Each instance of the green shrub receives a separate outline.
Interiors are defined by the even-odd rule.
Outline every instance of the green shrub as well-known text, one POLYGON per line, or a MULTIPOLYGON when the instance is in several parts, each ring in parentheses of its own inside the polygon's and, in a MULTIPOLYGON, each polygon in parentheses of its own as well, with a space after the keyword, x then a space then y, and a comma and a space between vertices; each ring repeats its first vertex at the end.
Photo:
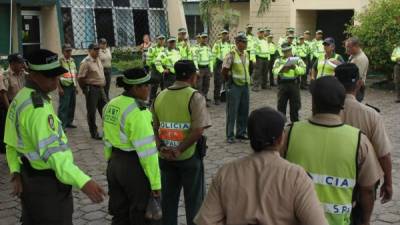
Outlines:
POLYGON ((388 75, 390 75, 393 69, 393 64, 390 60, 391 53, 396 45, 400 43, 400 0, 371 0, 366 8, 354 17, 355 25, 350 25, 347 27, 347 31, 350 35, 359 37, 363 44, 363 49, 369 58, 371 68, 377 70, 381 71, 388 75))
POLYGON ((113 61, 112 66, 120 72, 123 72, 124 70, 136 67, 140 67, 143 68, 143 63, 141 59, 136 59, 134 60, 130 59, 132 60, 127 60, 121 61, 123 60, 117 61, 113 61))

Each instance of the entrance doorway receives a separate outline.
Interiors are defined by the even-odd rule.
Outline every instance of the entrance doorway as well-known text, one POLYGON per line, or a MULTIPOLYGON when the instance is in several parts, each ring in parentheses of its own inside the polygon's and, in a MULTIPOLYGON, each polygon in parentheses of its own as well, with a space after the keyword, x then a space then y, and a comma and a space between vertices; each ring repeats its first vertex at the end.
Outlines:
POLYGON ((345 49, 343 45, 343 41, 345 41, 346 37, 344 33, 345 29, 346 29, 345 25, 351 22, 351 20, 354 14, 354 10, 323 10, 321 11, 317 11, 317 17, 316 30, 320 29, 324 31, 324 37, 334 37, 336 44, 336 52, 340 54, 345 57, 347 57, 345 54, 345 49))
POLYGON ((40 11, 21 11, 22 21, 22 47, 24 58, 32 52, 41 48, 41 20, 40 11))

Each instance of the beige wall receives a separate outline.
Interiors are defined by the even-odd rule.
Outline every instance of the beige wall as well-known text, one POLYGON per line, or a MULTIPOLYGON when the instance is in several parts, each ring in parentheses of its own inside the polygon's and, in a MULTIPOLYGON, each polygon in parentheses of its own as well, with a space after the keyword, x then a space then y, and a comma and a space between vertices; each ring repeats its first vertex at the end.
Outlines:
POLYGON ((245 29, 246 25, 250 23, 250 4, 248 3, 231 3, 231 8, 238 11, 240 13, 240 17, 238 26, 236 30, 239 31, 245 31, 245 29))
POLYGON ((19 42, 19 36, 20 32, 19 30, 17 18, 18 18, 17 13, 17 7, 16 3, 13 4, 12 15, 13 13, 12 20, 12 36, 11 34, 12 42, 12 52, 14 53, 19 52, 20 43, 19 42))
POLYGON ((177 30, 182 27, 186 28, 186 22, 182 0, 168 0, 167 3, 167 8, 169 27, 170 35, 177 36, 177 30))
POLYGON ((299 35, 303 33, 303 32, 307 30, 311 31, 311 33, 314 33, 316 28, 316 11, 312 10, 298 10, 296 14, 296 22, 295 26, 296 30, 296 34, 299 35))
POLYGON ((57 11, 55 6, 46 6, 41 8, 41 24, 42 28, 41 30, 42 34, 41 47, 44 48, 48 49, 55 52, 61 53, 61 46, 60 33, 58 21, 57 11))

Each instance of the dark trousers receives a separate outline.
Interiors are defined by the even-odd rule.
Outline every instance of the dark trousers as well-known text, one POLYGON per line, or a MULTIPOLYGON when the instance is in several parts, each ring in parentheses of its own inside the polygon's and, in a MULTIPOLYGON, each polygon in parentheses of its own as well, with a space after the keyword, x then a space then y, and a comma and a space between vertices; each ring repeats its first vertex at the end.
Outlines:
MULTIPOLYGON (((162 78, 163 80, 162 74, 157 71, 155 67, 156 66, 152 66, 151 71, 150 69, 150 74, 152 78, 155 81, 152 83, 150 95, 150 100, 152 101, 156 98, 157 94, 157 92, 159 88, 162 83, 162 78)), ((162 86, 161 89, 163 89, 162 86)))
POLYGON ((312 65, 310 65, 311 63, 309 59, 309 57, 305 57, 301 59, 305 62, 306 66, 306 71, 305 75, 301 76, 300 79, 300 85, 302 89, 303 87, 303 89, 307 87, 308 83, 308 79, 310 70, 312 65))
POLYGON ((205 68, 200 68, 199 71, 199 75, 197 79, 196 89, 197 87, 197 89, 201 94, 207 98, 208 91, 209 91, 211 75, 210 69, 207 67, 205 68))
POLYGON ((290 118, 291 122, 294 122, 299 121, 299 115, 298 111, 299 111, 301 107, 301 103, 299 85, 295 82, 288 82, 286 83, 280 82, 279 86, 278 97, 278 103, 277 107, 279 111, 285 115, 286 115, 286 110, 288 101, 289 101, 290 111, 290 118))
POLYGON ((29 170, 23 167, 21 171, 23 191, 21 196, 22 212, 22 218, 21 216, 22 225, 72 225, 73 204, 73 200, 71 191, 72 187, 70 185, 66 185, 60 182, 52 171, 46 169, 47 175, 38 174, 34 171, 29 170))
POLYGON ((267 58, 264 59, 264 58, 257 57, 256 61, 256 65, 254 75, 254 88, 259 90, 260 86, 264 89, 267 88, 268 80, 268 68, 269 62, 267 58))
POLYGON ((273 72, 272 73, 274 63, 276 58, 274 54, 273 56, 270 57, 272 58, 270 58, 268 67, 269 79, 270 86, 275 86, 273 72))
POLYGON ((247 134, 247 123, 249 111, 249 88, 247 85, 243 86, 238 86, 232 82, 228 85, 227 96, 227 106, 226 110, 227 114, 226 119, 226 135, 228 139, 235 137, 234 130, 236 123, 236 136, 243 136, 247 134))
POLYGON ((223 62, 217 59, 216 64, 214 70, 214 100, 220 100, 221 98, 221 91, 223 83, 223 80, 221 72, 222 68, 222 64, 223 62))
POLYGON ((108 100, 109 98, 109 93, 111 82, 111 78, 112 68, 104 68, 104 72, 106 83, 104 88, 105 94, 107 98, 108 100))
POLYGON ((400 100, 400 65, 398 62, 394 67, 394 81, 396 94, 397 100, 400 100))
POLYGON ((192 158, 182 161, 167 161, 160 158, 160 164, 162 183, 162 211, 163 215, 162 222, 163 225, 177 225, 178 209, 180 194, 182 187, 183 187, 187 225, 194 225, 193 220, 200 208, 204 198, 205 188, 203 163, 196 153, 192 158))
POLYGON ((165 73, 167 74, 163 74, 163 77, 161 87, 163 89, 167 88, 173 85, 176 79, 176 75, 172 73, 165 73))
POLYGON ((96 135, 98 131, 97 132, 96 117, 96 110, 98 111, 101 117, 102 117, 102 112, 105 105, 107 101, 107 99, 105 95, 104 88, 102 87, 97 86, 89 85, 86 90, 85 93, 86 101, 87 115, 87 119, 90 132, 92 136, 96 135))
POLYGON ((0 144, 0 153, 5 153, 6 151, 6 146, 4 142, 5 126, 7 113, 7 109, 4 108, 6 107, 0 106, 0 139, 1 137, 0 144))
POLYGON ((112 155, 108 163, 107 170, 107 176, 109 192, 109 211, 112 216, 112 225, 140 225, 151 224, 150 222, 145 220, 145 213, 151 192, 150 184, 141 166, 136 152, 124 152, 116 150, 113 150, 112 155))
POLYGON ((63 96, 59 96, 59 100, 58 115, 62 123, 64 129, 67 125, 71 125, 73 123, 75 111, 76 99, 76 87, 73 85, 69 86, 63 86, 64 94, 63 96))

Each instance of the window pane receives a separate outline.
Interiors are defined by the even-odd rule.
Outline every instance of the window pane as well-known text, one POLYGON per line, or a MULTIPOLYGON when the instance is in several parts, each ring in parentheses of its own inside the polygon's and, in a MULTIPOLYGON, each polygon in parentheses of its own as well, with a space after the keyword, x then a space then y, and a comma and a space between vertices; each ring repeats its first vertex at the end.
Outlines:
POLYGON ((149 0, 149 7, 152 8, 163 8, 163 0, 149 0))
POLYGON ((61 0, 61 7, 71 7, 71 0, 61 0))
POLYGON ((127 46, 134 45, 134 40, 135 36, 133 24, 133 18, 131 10, 127 9, 116 9, 115 12, 116 18, 117 38, 118 42, 117 45, 120 46, 127 46))
POLYGON ((131 0, 131 3, 132 7, 137 8, 145 8, 149 7, 147 5, 147 0, 131 0))
POLYGON ((195 24, 195 16, 191 15, 187 15, 186 18, 186 22, 188 30, 188 34, 190 38, 195 37, 196 33, 195 24))
POLYGON ((98 39, 103 38, 105 38, 110 46, 115 46, 114 29, 113 22, 112 24, 113 19, 112 14, 112 10, 110 9, 95 9, 96 27, 97 35, 98 39))
POLYGON ((108 0, 95 0, 95 7, 112 7, 112 1, 108 0))
POLYGON ((114 4, 114 6, 119 7, 130 7, 130 3, 129 0, 113 0, 114 4))
POLYGON ((158 10, 149 10, 149 20, 150 34, 153 39, 157 34, 161 34, 168 35, 168 32, 166 24, 165 15, 164 11, 158 10))
POLYGON ((74 47, 75 47, 74 40, 72 23, 71 10, 70 8, 63 8, 61 9, 62 15, 63 24, 64 36, 64 43, 66 43, 70 44, 74 47))
POLYGON ((71 3, 73 7, 93 7, 94 5, 94 0, 71 0, 71 3))
POLYGON ((76 48, 87 48, 89 44, 95 41, 95 34, 93 13, 93 9, 87 9, 73 8, 72 11, 72 20, 74 37, 75 45, 76 48))

